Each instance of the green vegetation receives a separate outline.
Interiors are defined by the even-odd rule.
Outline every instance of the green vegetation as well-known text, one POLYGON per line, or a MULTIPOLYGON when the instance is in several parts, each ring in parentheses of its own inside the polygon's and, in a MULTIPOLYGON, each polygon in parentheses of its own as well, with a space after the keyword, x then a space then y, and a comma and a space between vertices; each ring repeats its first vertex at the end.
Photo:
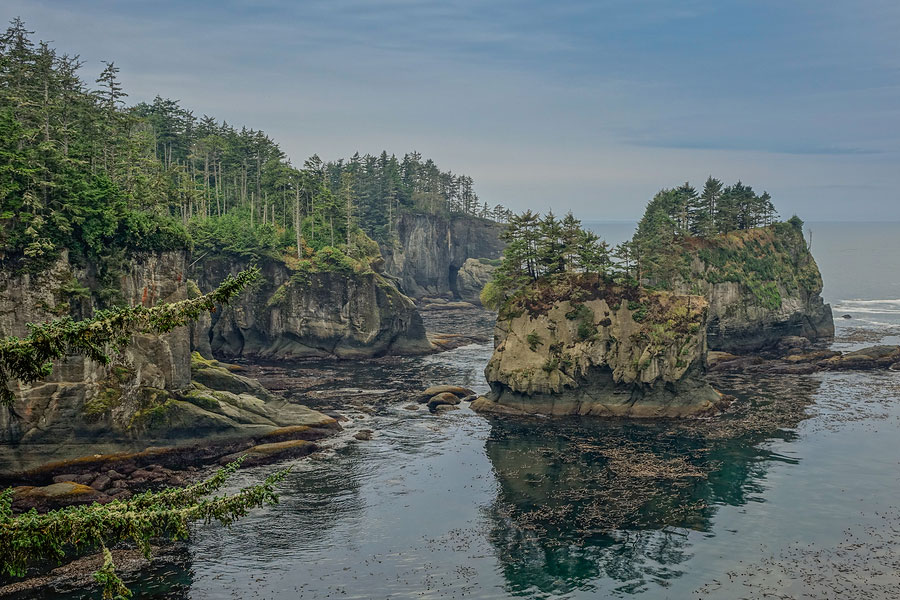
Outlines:
POLYGON ((520 215, 513 215, 502 237, 507 243, 503 257, 492 281, 483 292, 482 304, 490 308, 498 308, 504 303, 505 299, 524 287, 542 278, 550 279, 570 273, 588 273, 605 274, 611 266, 608 245, 591 232, 581 228, 581 222, 570 213, 559 221, 552 212, 543 217, 529 210, 520 215))
POLYGON ((188 537, 190 523, 216 521, 228 527, 253 509, 278 502, 274 487, 288 474, 287 469, 267 476, 262 483, 242 488, 234 494, 211 496, 227 482, 240 465, 242 459, 230 464, 205 481, 185 488, 169 488, 137 495, 126 501, 114 500, 110 503, 68 507, 42 514, 33 510, 14 516, 11 507, 13 492, 11 488, 0 493, 0 563, 6 576, 23 577, 29 567, 43 565, 52 560, 59 561, 101 550, 105 558, 103 566, 94 575, 106 599, 130 597, 131 593, 116 574, 109 547, 125 541, 136 544, 149 559, 152 540, 160 538, 178 540, 188 537))
POLYGON ((526 337, 526 341, 530 347, 531 351, 536 351, 537 347, 543 344, 543 342, 539 334, 535 332, 530 332, 526 337))
MULTIPOLYGON (((285 476, 285 470, 268 476, 263 483, 245 488, 234 494, 206 498, 222 486, 239 465, 238 461, 221 470, 213 477, 199 484, 181 489, 172 488, 137 495, 126 501, 115 500, 105 505, 73 506, 39 515, 34 509, 15 516, 11 508, 13 493, 11 488, 0 493, 0 558, 5 575, 22 578, 29 567, 102 549, 106 560, 94 579, 102 586, 104 598, 120 598, 132 595, 117 575, 108 547, 124 541, 135 543, 149 557, 151 540, 156 538, 179 539, 187 536, 189 522, 216 520, 227 526, 257 507, 277 501, 273 486, 285 476)), ((14 399, 8 384, 13 378, 28 384, 51 374, 52 360, 75 354, 83 354, 106 365, 110 361, 109 350, 121 351, 130 341, 134 332, 162 333, 183 325, 227 302, 260 275, 255 268, 227 278, 215 291, 195 298, 149 308, 141 306, 100 311, 91 319, 78 321, 66 318, 39 325, 30 325, 32 333, 26 338, 8 338, 0 342, 0 400, 7 405, 14 399)), ((168 410, 175 402, 167 391, 144 388, 143 406, 131 422, 137 426, 150 426, 166 418, 168 410)), ((121 397, 120 386, 132 375, 126 367, 113 367, 106 387, 84 407, 88 414, 98 416, 112 409, 121 397)))
POLYGON ((300 168, 294 167, 277 144, 262 131, 236 127, 207 116, 199 118, 175 101, 159 97, 128 108, 116 65, 108 62, 92 88, 80 75, 81 61, 75 56, 59 53, 44 42, 36 43, 22 21, 15 18, 0 39, 0 241, 6 260, 14 261, 18 269, 39 273, 66 249, 71 261, 98 266, 107 275, 101 302, 108 307, 122 302, 113 282, 117 281, 117 264, 129 252, 175 250, 196 247, 200 255, 216 253, 253 258, 281 258, 288 253, 301 260, 328 246, 355 258, 354 239, 391 243, 396 239, 395 216, 404 212, 473 216, 505 220, 510 212, 498 205, 492 209, 478 199, 471 178, 440 170, 434 162, 413 151, 399 159, 385 152, 329 162, 312 155, 300 168))
POLYGON ((632 240, 617 247, 616 255, 626 272, 637 281, 662 289, 672 289, 677 282, 691 281, 691 252, 699 247, 715 246, 720 239, 731 232, 750 230, 771 225, 776 215, 771 197, 767 192, 757 195, 751 187, 739 182, 727 187, 719 180, 709 177, 700 193, 688 183, 673 189, 665 189, 656 194, 648 205, 632 240), (713 243, 704 246, 706 239, 713 243))
MULTIPOLYGON (((756 194, 751 187, 740 183, 725 187, 720 180, 709 178, 700 194, 688 182, 678 188, 662 190, 651 200, 632 240, 622 243, 611 252, 607 244, 580 226, 580 222, 570 214, 560 221, 551 212, 543 217, 530 211, 512 217, 504 234, 508 244, 493 280, 482 292, 482 305, 500 311, 514 299, 525 299, 524 306, 533 312, 549 306, 548 300, 570 294, 565 298, 577 303, 595 294, 586 278, 572 278, 576 274, 596 276, 598 286, 619 285, 623 288, 688 289, 694 295, 703 295, 709 283, 738 282, 751 292, 758 305, 770 309, 780 308, 782 301, 780 289, 817 293, 821 288, 821 280, 803 240, 803 221, 795 215, 786 222, 775 222, 775 211, 769 193, 756 194), (703 264, 702 270, 696 262, 698 257, 703 264)), ((632 304, 639 295, 631 294, 630 308, 636 321, 643 322, 647 311, 632 304)), ((614 310, 618 309, 620 299, 610 297, 607 304, 614 310)))

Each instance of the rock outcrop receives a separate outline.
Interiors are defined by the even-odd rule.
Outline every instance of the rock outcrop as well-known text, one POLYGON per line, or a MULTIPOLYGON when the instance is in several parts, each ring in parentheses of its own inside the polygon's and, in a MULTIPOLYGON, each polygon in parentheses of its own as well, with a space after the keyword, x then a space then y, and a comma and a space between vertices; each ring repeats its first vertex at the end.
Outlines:
POLYGON ((497 268, 499 262, 484 258, 478 259, 468 258, 457 272, 455 290, 457 295, 460 299, 477 305, 481 304, 480 295, 486 284, 491 281, 497 268))
MULTIPOLYGON (((202 440, 248 438, 286 426, 335 427, 333 419, 271 395, 257 383, 217 367, 218 378, 204 378, 214 365, 191 360, 190 330, 184 326, 164 335, 136 334, 132 343, 106 367, 78 355, 56 362, 51 376, 30 386, 18 386, 13 407, 0 407, 0 473, 21 472, 40 464, 94 454, 144 450, 149 445, 188 445, 202 440)), ((27 336, 26 323, 46 321, 65 314, 91 315, 99 286, 95 272, 72 265, 65 255, 39 275, 19 274, 0 269, 0 335, 27 336)), ((122 265, 115 290, 127 304, 150 306, 185 299, 190 292, 185 278, 186 258, 182 251, 136 255, 122 265)))
POLYGON ((382 246, 381 251, 386 260, 385 269, 387 273, 398 278, 401 289, 406 294, 413 297, 451 295, 460 296, 457 286, 457 273, 469 258, 498 259, 505 245, 499 238, 504 226, 489 220, 466 216, 445 217, 440 215, 406 214, 398 218, 396 224, 398 243, 394 246, 382 246))
MULTIPOLYGON (((260 265, 263 276, 261 282, 231 305, 213 316, 206 340, 198 340, 208 345, 213 355, 228 358, 290 359, 317 356, 348 358, 363 358, 392 354, 418 354, 431 351, 423 323, 412 301, 401 293, 390 280, 373 270, 363 273, 331 271, 317 272, 293 271, 286 263, 267 259, 260 265)), ((196 268, 198 282, 206 286, 244 268, 247 264, 227 258, 213 258, 202 261, 196 268)))
POLYGON ((800 348, 793 348, 784 355, 777 358, 765 358, 755 355, 741 356, 724 353, 711 353, 708 357, 709 371, 773 374, 809 374, 824 371, 864 371, 884 369, 895 371, 900 370, 900 346, 884 345, 877 345, 848 352, 823 349, 810 351, 800 348))
POLYGON ((709 302, 708 345, 711 350, 740 353, 756 351, 774 346, 785 336, 800 336, 813 340, 831 338, 835 332, 831 308, 821 298, 822 278, 800 230, 787 223, 777 223, 772 226, 734 232, 708 240, 697 240, 688 253, 690 275, 679 291, 703 294, 709 302))
POLYGON ((540 281, 506 304, 499 314, 495 332, 495 351, 484 372, 492 391, 472 404, 473 409, 485 412, 562 415, 568 414, 642 418, 695 416, 715 412, 725 400, 703 380, 706 348, 705 328, 708 305, 702 297, 620 287, 591 276, 572 276, 556 282, 540 281))

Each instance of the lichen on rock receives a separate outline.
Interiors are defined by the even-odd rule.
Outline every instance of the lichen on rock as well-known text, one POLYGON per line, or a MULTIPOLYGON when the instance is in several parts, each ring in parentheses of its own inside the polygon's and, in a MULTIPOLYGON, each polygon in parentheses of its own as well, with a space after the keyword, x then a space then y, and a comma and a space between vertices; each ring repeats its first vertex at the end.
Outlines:
POLYGON ((596 415, 630 417, 680 417, 712 413, 723 404, 722 397, 702 379, 706 351, 705 326, 708 305, 704 297, 651 291, 615 284, 594 275, 569 275, 536 282, 508 302, 499 314, 495 332, 495 351, 484 372, 492 391, 472 404, 474 410, 527 413, 596 415))

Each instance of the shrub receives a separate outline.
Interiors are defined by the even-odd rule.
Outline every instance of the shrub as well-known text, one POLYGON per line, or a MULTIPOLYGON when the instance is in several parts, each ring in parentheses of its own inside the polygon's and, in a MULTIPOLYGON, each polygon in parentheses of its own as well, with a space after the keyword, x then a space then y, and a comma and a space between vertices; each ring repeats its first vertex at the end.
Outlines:
POLYGON ((537 347, 543 344, 541 337, 535 332, 531 332, 526 336, 526 340, 531 350, 532 351, 536 351, 537 347))
POLYGON ((484 287, 481 292, 479 297, 482 305, 491 310, 498 311, 502 306, 506 298, 504 291, 501 286, 494 281, 489 281, 484 287))
POLYGON ((803 227, 805 222, 795 214, 791 218, 787 220, 787 223, 791 225, 795 229, 802 232, 803 227))

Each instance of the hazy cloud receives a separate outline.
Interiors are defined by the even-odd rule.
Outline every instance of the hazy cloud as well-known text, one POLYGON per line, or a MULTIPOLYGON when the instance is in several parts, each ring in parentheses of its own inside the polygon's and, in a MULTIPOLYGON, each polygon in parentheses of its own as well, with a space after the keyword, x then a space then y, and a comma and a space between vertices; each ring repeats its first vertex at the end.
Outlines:
POLYGON ((391 0, 242 1, 6 0, 3 13, 21 16, 40 37, 86 59, 85 78, 101 70, 100 60, 116 60, 131 101, 150 100, 155 94, 176 98, 193 111, 268 131, 296 162, 315 152, 326 158, 384 149, 398 154, 416 148, 447 169, 472 175, 483 199, 517 208, 569 208, 588 220, 635 218, 654 190, 714 174, 770 190, 783 213, 798 212, 810 219, 860 218, 900 219, 900 35, 900 4, 892 0, 839 1, 723 0, 566 0, 552 3, 536 0, 459 1, 391 0))

